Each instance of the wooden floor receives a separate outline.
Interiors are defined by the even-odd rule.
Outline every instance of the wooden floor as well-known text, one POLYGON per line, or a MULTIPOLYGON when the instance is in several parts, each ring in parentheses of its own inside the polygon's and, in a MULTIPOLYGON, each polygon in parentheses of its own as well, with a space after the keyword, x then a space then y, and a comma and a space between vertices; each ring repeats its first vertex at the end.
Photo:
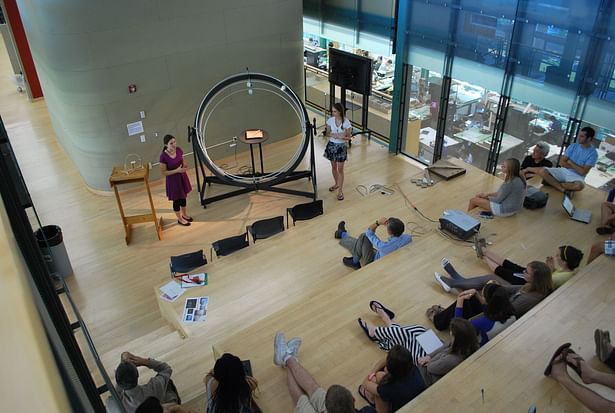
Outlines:
MULTIPOLYGON (((381 353, 361 335, 355 321, 358 316, 371 316, 366 306, 369 299, 378 298, 394 308, 403 322, 427 324, 424 314, 427 305, 452 301, 433 282, 433 271, 438 269, 441 256, 447 255, 464 273, 482 273, 486 271, 467 244, 444 239, 435 230, 435 226, 407 208, 399 191, 391 196, 374 194, 365 198, 353 189, 359 185, 399 183, 404 192, 426 215, 436 219, 445 208, 465 209, 467 198, 477 191, 497 189, 498 179, 469 167, 469 175, 422 190, 408 182, 419 170, 401 158, 389 154, 384 146, 358 138, 346 166, 346 200, 340 203, 325 189, 333 183, 327 162, 321 156, 324 140, 317 138, 319 198, 324 199, 325 215, 228 257, 211 266, 210 318, 191 338, 184 340, 160 316, 152 288, 168 279, 168 256, 209 247, 212 241, 242 232, 247 224, 259 219, 283 214, 286 208, 307 199, 265 192, 248 194, 200 208, 195 194, 189 200, 189 210, 195 221, 189 229, 173 224, 173 215, 161 182, 152 183, 155 206, 166 222, 163 241, 158 241, 151 223, 136 227, 131 245, 127 247, 114 198, 91 194, 56 139, 44 101, 31 103, 7 80, 10 69, 4 50, 0 47, 0 110, 42 223, 61 225, 75 273, 67 283, 88 326, 107 370, 111 375, 123 350, 167 361, 174 367, 174 378, 184 399, 203 406, 201 377, 214 365, 210 348, 213 343, 253 360, 255 372, 261 384, 261 400, 267 411, 290 411, 290 402, 282 381, 284 372, 271 365, 271 342, 276 329, 285 329, 288 335, 302 335, 301 358, 325 387, 335 382, 354 388, 381 353), (339 219, 347 219, 350 230, 358 232, 381 215, 399 215, 415 233, 413 245, 359 271, 349 272, 339 261, 344 252, 331 236, 339 219), (263 265, 241 279, 231 271, 257 254, 263 265)), ((559 203, 561 196, 553 194, 547 209, 526 212, 511 218, 483 222, 482 232, 493 244, 494 249, 521 262, 549 256, 559 244, 573 244, 587 252, 595 237, 593 230, 604 194, 589 188, 574 198, 576 205, 594 211, 592 226, 567 220, 559 203)), ((554 335, 546 326, 522 341, 513 336, 515 355, 538 340, 532 366, 540 371, 549 354, 540 355, 564 334, 587 349, 587 331, 593 331, 595 320, 585 316, 574 323, 586 323, 585 329, 566 328, 554 335)), ((442 397, 443 388, 468 380, 460 368, 450 380, 422 395, 445 409, 458 406, 462 391, 442 397)), ((497 405, 496 411, 523 410, 529 403, 523 395, 528 390, 522 383, 513 388, 492 391, 525 402, 516 408, 510 403, 497 405)), ((142 213, 148 209, 144 192, 136 189, 123 194, 127 214, 142 213)), ((613 296, 599 294, 593 305, 612 315, 613 296)), ((571 398, 551 385, 550 394, 579 410, 571 398)), ((470 377, 479 377, 480 358, 477 354, 470 377)), ((613 273, 612 261, 605 260, 599 273, 613 273)), ((612 319, 600 318, 600 328, 615 328, 612 319)), ((543 320, 561 308, 544 306, 543 320)), ((515 380, 523 382, 527 370, 514 370, 515 380)), ((473 397, 464 408, 480 410, 473 397)), ((309 184, 297 181, 291 186, 307 190, 309 184)), ((179 146, 189 146, 182 137, 179 146)), ((505 333, 516 331, 521 322, 505 333)))

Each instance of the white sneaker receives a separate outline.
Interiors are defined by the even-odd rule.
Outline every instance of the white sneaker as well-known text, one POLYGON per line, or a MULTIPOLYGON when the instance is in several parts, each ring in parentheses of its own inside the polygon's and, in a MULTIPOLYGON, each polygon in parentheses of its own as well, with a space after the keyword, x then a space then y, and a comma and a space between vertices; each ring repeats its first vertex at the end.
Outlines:
POLYGON ((450 265, 450 261, 445 257, 441 259, 441 265, 444 270, 445 268, 449 263, 450 265))
POLYGON ((434 272, 434 276, 436 280, 441 286, 446 293, 450 293, 451 291, 451 287, 447 284, 446 284, 442 278, 442 274, 438 273, 439 272, 434 272))
POLYGON ((280 331, 278 331, 275 336, 274 341, 274 350, 273 361, 275 365, 281 366, 285 366, 285 359, 287 352, 287 345, 286 345, 284 333, 280 331))
POLYGON ((286 354, 284 359, 284 363, 286 366, 286 362, 292 357, 298 360, 298 354, 299 348, 302 342, 300 338, 296 337, 294 337, 286 343, 287 351, 286 349, 286 354))

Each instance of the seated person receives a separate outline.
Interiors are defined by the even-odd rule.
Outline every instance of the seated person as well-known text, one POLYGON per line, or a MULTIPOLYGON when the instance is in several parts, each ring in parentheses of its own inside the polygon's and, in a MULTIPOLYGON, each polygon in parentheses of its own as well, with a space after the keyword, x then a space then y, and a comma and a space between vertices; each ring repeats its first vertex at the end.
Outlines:
MULTIPOLYGON (((596 228, 596 232, 600 235, 606 235, 611 234, 615 232, 615 204, 607 201, 602 203, 601 207, 601 211, 600 226, 596 228)), ((615 191, 615 189, 611 189, 609 196, 610 198, 610 193, 615 191)))
POLYGON ((343 263, 352 268, 357 269, 370 263, 400 248, 409 244, 412 240, 411 234, 404 234, 405 225, 400 219, 392 217, 388 218, 382 217, 369 226, 367 230, 357 238, 350 236, 346 230, 344 221, 340 222, 334 236, 336 239, 340 239, 340 244, 351 252, 352 256, 343 258, 343 263), (382 225, 386 225, 387 233, 389 237, 387 241, 382 241, 375 233, 376 229, 382 225))
POLYGON ((607 256, 615 256, 615 234, 612 234, 607 240, 595 242, 591 247, 591 248, 587 264, 589 264, 598 257, 603 254, 607 256))
POLYGON ((417 325, 402 326, 392 322, 391 316, 395 314, 376 301, 372 301, 369 308, 378 314, 384 323, 384 327, 378 327, 359 318, 359 323, 369 339, 377 343, 379 347, 385 351, 389 351, 394 345, 400 345, 407 349, 412 354, 413 362, 417 365, 426 385, 430 386, 458 365, 479 348, 478 340, 476 331, 469 321, 461 318, 454 318, 450 324, 451 342, 445 345, 430 354, 426 354, 422 347, 415 338, 427 331, 425 327, 417 325))
MULTIPOLYGON (((566 343, 558 348, 552 357, 544 373, 558 382, 565 388, 586 407, 595 412, 615 412, 615 402, 609 400, 570 377, 568 371, 568 367, 573 368, 584 384, 588 384, 597 383, 615 390, 615 374, 600 371, 595 369, 580 356, 571 349, 571 343, 566 343)), ((607 363, 612 370, 614 365, 608 363, 614 359, 613 351, 607 331, 596 330, 595 334, 597 355, 600 360, 607 363)))
MULTIPOLYGON (((502 287, 508 294, 517 318, 519 318, 541 301, 552 291, 551 271, 546 264, 538 261, 534 261, 529 263, 523 274, 526 280, 526 284, 522 286, 506 286, 502 287)), ((449 307, 445 308, 438 305, 434 305, 427 310, 426 315, 434 324, 437 329, 442 331, 448 328, 450 322, 455 316, 456 303, 452 303, 449 307)), ((482 312, 482 304, 475 296, 464 303, 464 318, 470 318, 482 312)))
POLYGON ((519 160, 512 158, 508 158, 502 165, 502 171, 505 175, 504 183, 500 187, 496 193, 486 193, 482 192, 470 199, 468 206, 468 212, 477 207, 487 211, 491 212, 496 216, 509 216, 513 215, 522 208, 526 190, 526 184, 525 179, 520 176, 520 169, 519 160))
MULTIPOLYGON (((283 332, 277 332, 274 341, 274 364, 286 368, 288 390, 295 406, 294 413, 355 413, 354 400, 351 391, 340 385, 331 385, 327 391, 320 387, 313 377, 298 361, 298 352, 301 342, 300 338, 294 338, 286 342, 283 332)), ((376 413, 375 409, 370 406, 365 406, 358 413, 376 413)))
POLYGON ((543 141, 539 141, 534 147, 531 155, 527 155, 522 162, 521 167, 520 175, 528 179, 529 179, 535 175, 527 171, 527 168, 532 167, 553 167, 552 162, 545 158, 548 156, 550 148, 548 144, 543 141))
MULTIPOLYGON (((461 276, 447 259, 443 258, 441 262, 444 269, 452 278, 447 278, 436 272, 435 277, 445 291, 450 292, 451 288, 456 288, 467 289, 471 288, 480 289, 490 280, 499 281, 503 280, 512 285, 524 285, 526 282, 524 275, 525 268, 499 256, 499 255, 489 250, 483 250, 483 258, 495 275, 489 275, 467 278, 461 276)), ((546 262, 551 271, 551 276, 554 290, 575 275, 583 257, 583 252, 574 247, 565 245, 558 247, 554 256, 547 257, 546 262)))
POLYGON ((471 318, 471 323, 479 334, 480 338, 479 346, 482 346, 510 325, 516 320, 515 311, 511 304, 507 293, 502 286, 494 283, 486 285, 481 293, 473 289, 463 291, 458 296, 456 303, 454 316, 460 318, 471 318), (472 308, 480 304, 482 311, 482 315, 477 315, 467 316, 473 312, 472 308), (476 300, 471 304, 469 300, 476 300))
POLYGON ((195 412, 179 405, 169 406, 171 407, 164 408, 158 399, 150 395, 135 411, 135 413, 195 413, 195 412))
POLYGON ((541 176, 545 182, 561 192, 576 191, 581 191, 584 187, 584 178, 597 161, 597 152, 595 148, 592 144, 595 133, 594 129, 590 127, 584 127, 579 133, 577 139, 579 143, 574 143, 569 146, 560 161, 560 167, 553 168, 537 167, 530 167, 526 169, 527 172, 541 176))
POLYGON ((419 371, 413 363, 412 356, 408 350, 400 345, 395 345, 390 350, 385 359, 378 361, 358 389, 359 395, 365 399, 369 405, 375 407, 378 413, 391 413, 398 410, 421 393, 426 387, 419 371))
MULTIPOLYGON (((121 361, 116 369, 115 376, 119 401, 128 413, 133 413, 144 401, 150 397, 154 397, 159 400, 162 404, 180 404, 181 401, 176 388, 171 379, 172 372, 172 368, 166 363, 149 358, 145 358, 134 355, 128 352, 124 352, 121 356, 121 361), (141 385, 138 384, 139 373, 137 368, 141 366, 147 367, 158 373, 145 384, 141 385)), ((112 412, 119 411, 119 407, 115 405, 116 401, 110 397, 107 402, 107 411, 112 412)))
POLYGON ((206 386, 207 408, 207 413, 225 412, 248 413, 260 413, 262 412, 254 400, 254 393, 258 386, 257 382, 253 377, 247 376, 243 364, 239 358, 229 353, 225 353, 216 361, 213 370, 206 374, 203 381, 206 386))

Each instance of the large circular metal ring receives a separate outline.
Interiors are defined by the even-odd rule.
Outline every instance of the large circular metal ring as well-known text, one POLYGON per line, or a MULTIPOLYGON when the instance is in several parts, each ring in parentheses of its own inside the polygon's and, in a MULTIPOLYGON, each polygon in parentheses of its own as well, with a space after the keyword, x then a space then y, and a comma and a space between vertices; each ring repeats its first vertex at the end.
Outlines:
POLYGON ((196 137, 200 151, 201 158, 209 170, 221 180, 247 185, 256 184, 268 184, 273 185, 284 179, 288 174, 296 169, 304 157, 309 144, 308 129, 308 116, 307 111, 303 103, 290 87, 277 78, 261 73, 249 73, 245 72, 228 77, 217 84, 206 94, 199 106, 195 119, 195 125, 196 137), (244 174, 234 174, 221 168, 210 158, 207 148, 207 128, 211 118, 217 107, 227 99, 238 93, 252 93, 254 91, 269 93, 277 96, 288 104, 297 117, 301 132, 301 142, 296 151, 286 164, 277 170, 248 176, 244 174))

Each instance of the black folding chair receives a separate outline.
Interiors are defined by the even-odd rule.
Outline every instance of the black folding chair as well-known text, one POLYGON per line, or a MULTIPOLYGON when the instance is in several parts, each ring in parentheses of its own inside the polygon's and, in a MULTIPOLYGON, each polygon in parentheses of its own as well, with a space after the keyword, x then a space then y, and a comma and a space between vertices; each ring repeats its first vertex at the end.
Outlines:
POLYGON ((210 252, 210 260, 213 261, 213 252, 215 251, 217 257, 230 255, 231 253, 249 246, 248 233, 247 231, 243 234, 226 238, 215 241, 212 245, 210 252))
POLYGON ((207 264, 206 256, 203 253, 203 249, 190 253, 185 254, 176 256, 171 256, 169 265, 170 267, 171 276, 175 277, 176 273, 187 273, 197 268, 207 264))
POLYGON ((284 216, 278 216, 271 218, 257 221, 250 225, 246 227, 247 231, 252 235, 253 242, 256 242, 257 239, 264 239, 272 236, 285 230, 284 225, 284 216))
POLYGON ((295 206, 291 208, 287 208, 286 213, 286 228, 289 228, 289 214, 293 221, 293 227, 296 221, 304 220, 308 220, 320 215, 324 214, 323 207, 323 200, 317 200, 312 202, 295 205, 295 206))

